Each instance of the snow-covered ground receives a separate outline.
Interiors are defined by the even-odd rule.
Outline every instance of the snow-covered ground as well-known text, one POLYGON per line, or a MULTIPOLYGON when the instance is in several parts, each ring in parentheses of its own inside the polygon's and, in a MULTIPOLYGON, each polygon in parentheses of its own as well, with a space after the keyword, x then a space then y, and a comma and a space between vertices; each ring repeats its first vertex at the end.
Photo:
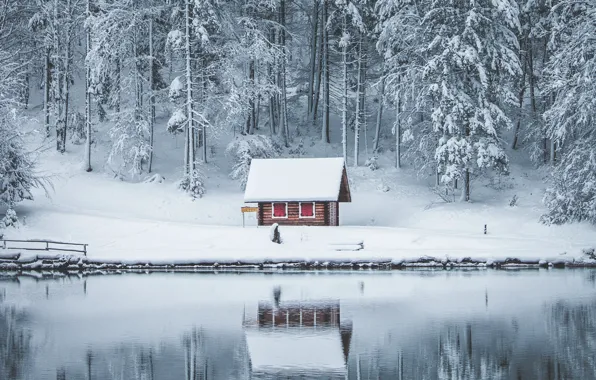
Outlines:
MULTIPOLYGON (((541 199, 545 186, 544 173, 524 161, 525 152, 510 151, 511 175, 491 182, 478 180, 472 183, 472 203, 445 203, 432 190, 433 178, 418 178, 408 167, 398 170, 393 167, 393 153, 387 151, 379 157, 379 170, 372 171, 366 167, 353 168, 349 161, 348 172, 353 202, 340 204, 340 227, 280 227, 283 244, 279 245, 269 242, 269 227, 257 227, 254 215, 246 214, 246 228, 242 228, 243 193, 238 183, 228 177, 231 165, 223 151, 232 136, 219 136, 210 150, 212 161, 205 167, 207 192, 203 198, 194 201, 177 189, 176 182, 180 177, 183 144, 181 138, 169 135, 164 128, 157 127, 154 172, 166 178, 163 183, 143 183, 142 178, 122 181, 114 176, 114 171, 106 162, 108 141, 105 133, 96 132, 93 153, 93 172, 87 174, 82 168, 83 146, 70 144, 63 155, 54 150, 54 141, 43 142, 41 132, 32 138, 32 148, 42 144, 48 148, 41 153, 39 171, 51 178, 54 187, 48 199, 40 189, 34 193, 36 200, 20 203, 16 209, 22 223, 21 228, 5 230, 5 238, 46 239, 89 244, 89 258, 94 260, 164 262, 299 260, 398 260, 427 256, 456 259, 466 257, 492 259, 507 258, 558 260, 566 261, 582 257, 582 249, 596 247, 596 228, 588 223, 549 227, 538 222, 544 210, 541 199), (357 241, 364 241, 364 249, 359 251, 336 251, 332 244, 357 241), (509 206, 513 196, 517 196, 516 206, 509 206)), ((341 146, 322 144, 316 138, 300 137, 306 157, 341 157, 341 146)), ((164 124, 167 118, 161 114, 157 124, 164 124)), ((38 116, 39 106, 30 111, 38 116)), ((38 128, 33 120, 31 130, 38 128)))
MULTIPOLYGON (((396 260, 426 256, 441 258, 506 258, 564 260, 581 257, 583 248, 596 247, 596 228, 586 224, 544 226, 537 221, 544 210, 540 200, 544 187, 540 172, 517 164, 512 165, 512 174, 499 184, 473 183, 473 203, 444 203, 432 192, 426 181, 418 179, 407 169, 398 170, 391 167, 390 157, 382 157, 380 170, 372 171, 365 167, 348 169, 353 203, 340 205, 340 227, 280 227, 284 244, 278 245, 269 242, 269 228, 257 228, 254 216, 247 214, 247 226, 243 229, 240 208, 243 204, 243 194, 237 183, 227 177, 228 163, 222 160, 208 167, 207 192, 203 199, 192 200, 176 188, 178 149, 174 138, 165 136, 159 141, 166 145, 157 151, 169 152, 170 156, 156 156, 156 171, 167 179, 162 183, 129 182, 116 179, 100 163, 104 159, 99 153, 95 157, 95 172, 87 173, 81 169, 81 151, 76 146, 64 155, 49 150, 42 154, 41 171, 51 175, 54 187, 50 198, 44 197, 41 191, 37 192, 35 201, 22 203, 17 210, 24 224, 18 229, 6 230, 6 238, 48 239, 89 244, 89 258, 97 260, 168 262, 187 261, 250 261, 304 259, 315 260, 396 260), (356 241, 364 241, 364 249, 359 251, 335 251, 332 244, 356 241), (514 194, 519 198, 516 207, 508 205, 514 194), (493 188, 498 185, 504 189, 498 191, 493 188), (484 224, 489 232, 484 235, 484 224)), ((326 151, 315 146, 311 155, 338 155, 333 149, 326 151)))

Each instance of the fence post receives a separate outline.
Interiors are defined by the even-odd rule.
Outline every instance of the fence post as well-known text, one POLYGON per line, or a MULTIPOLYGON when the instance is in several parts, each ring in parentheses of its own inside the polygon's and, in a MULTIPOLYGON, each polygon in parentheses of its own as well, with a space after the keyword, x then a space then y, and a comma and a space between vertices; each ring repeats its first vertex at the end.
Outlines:
POLYGON ((46 243, 46 251, 49 251, 49 242, 48 241, 44 242, 46 243))

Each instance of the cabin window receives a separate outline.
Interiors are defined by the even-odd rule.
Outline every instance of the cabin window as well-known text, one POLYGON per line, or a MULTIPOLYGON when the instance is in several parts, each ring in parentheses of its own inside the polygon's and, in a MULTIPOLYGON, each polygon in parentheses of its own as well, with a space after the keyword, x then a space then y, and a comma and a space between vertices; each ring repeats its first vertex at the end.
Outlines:
POLYGON ((286 218, 287 216, 287 203, 274 203, 272 204, 273 218, 286 218))
POLYGON ((303 218, 314 218, 315 216, 315 206, 314 202, 301 202, 300 205, 300 217, 303 218))

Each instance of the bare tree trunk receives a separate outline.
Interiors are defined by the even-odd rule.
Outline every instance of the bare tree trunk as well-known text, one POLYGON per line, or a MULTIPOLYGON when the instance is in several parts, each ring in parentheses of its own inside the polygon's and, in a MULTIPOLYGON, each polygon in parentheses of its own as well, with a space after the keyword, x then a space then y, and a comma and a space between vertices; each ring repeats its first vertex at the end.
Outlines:
POLYGON ((150 16, 149 23, 149 87, 150 91, 149 100, 150 107, 149 124, 149 134, 150 132, 149 141, 150 147, 148 167, 148 172, 151 173, 152 171, 154 143, 154 134, 155 112, 155 100, 154 96, 155 86, 154 74, 155 68, 155 63, 153 41, 153 26, 154 28, 153 16, 150 16))
POLYGON ((284 142, 286 147, 289 147, 289 141, 290 137, 288 119, 288 112, 286 92, 287 92, 286 77, 285 62, 282 65, 282 106, 283 121, 284 135, 284 142))
POLYGON ((114 84, 116 91, 116 98, 115 111, 116 113, 120 113, 121 107, 121 61, 119 57, 117 57, 116 60, 116 74, 115 79, 116 77, 116 83, 114 84))
POLYGON ((27 62, 26 64, 25 62, 26 69, 23 80, 23 86, 21 99, 24 109, 28 109, 30 94, 30 76, 31 66, 29 62, 27 62))
MULTIPOLYGON (((317 37, 319 40, 317 50, 318 50, 317 55, 318 59, 315 59, 316 65, 316 79, 315 89, 313 95, 313 106, 312 115, 310 115, 313 127, 316 125, 320 96, 323 66, 323 31, 321 31, 317 37)), ((325 26, 324 23, 321 28, 322 30, 325 26)), ((322 14, 320 19, 323 20, 322 14)))
MULTIPOLYGON (((519 110, 518 119, 515 128, 514 133, 514 137, 512 143, 512 149, 517 149, 518 140, 520 131, 523 114, 523 106, 524 98, 526 87, 526 77, 528 69, 528 62, 527 51, 526 55, 523 59, 523 71, 521 81, 521 87, 518 96, 519 110)), ((531 46, 528 41, 526 37, 520 42, 520 55, 524 56, 524 50, 528 50, 527 49, 529 45, 531 49, 531 46)))
POLYGON ((283 130, 284 145, 289 148, 289 130, 287 114, 287 99, 286 76, 286 35, 285 27, 286 29, 285 14, 286 11, 285 6, 285 0, 280 0, 280 24, 281 28, 280 33, 280 44, 283 51, 281 66, 281 115, 282 117, 280 130, 283 130))
MULTIPOLYGON (((276 130, 275 125, 275 96, 270 94, 269 101, 269 124, 270 132, 271 136, 275 135, 276 130)), ((268 77, 271 84, 275 84, 273 65, 275 64, 269 64, 268 69, 268 77)), ((274 31, 273 36, 272 40, 274 40, 274 31)))
POLYGON ((311 52, 309 76, 308 95, 308 100, 307 104, 308 108, 308 113, 309 117, 313 117, 314 97, 313 99, 314 91, 315 71, 317 51, 317 43, 318 35, 317 33, 319 20, 318 13, 318 6, 319 0, 313 0, 313 7, 312 20, 313 24, 312 33, 311 52))
MULTIPOLYGON (((90 84, 91 70, 89 65, 86 61, 85 66, 85 125, 86 133, 85 156, 85 169, 88 173, 92 171, 91 160, 91 131, 92 127, 91 118, 91 101, 90 84)), ((86 52, 89 53, 91 49, 91 30, 87 28, 86 35, 86 52)), ((91 0, 87 0, 86 5, 86 16, 90 17, 90 4, 91 0)))
MULTIPOLYGON (((396 98, 396 122, 395 126, 396 148, 396 168, 401 168, 401 118, 402 106, 401 95, 398 90, 396 98)), ((401 76, 399 76, 397 81, 401 82, 401 76)))
POLYGON ((328 18, 328 0, 323 0, 323 23, 322 21, 323 29, 323 56, 324 78, 323 118, 322 139, 325 143, 330 143, 330 78, 329 45, 329 32, 326 26, 328 18))
MULTIPOLYGON (((535 92, 536 84, 534 72, 534 56, 533 47, 531 43, 527 47, 528 61, 529 68, 528 71, 529 76, 530 96, 530 100, 532 115, 532 120, 534 124, 537 120, 537 107, 536 96, 535 92)), ((547 139, 545 131, 543 131, 544 136, 542 141, 543 159, 544 163, 548 163, 548 154, 547 139)), ((547 51, 545 46, 544 55, 547 51)))
MULTIPOLYGON (((468 167, 465 168, 464 177, 464 187, 462 190, 462 200, 466 202, 470 202, 470 171, 468 167)), ((469 123, 467 120, 466 123, 464 127, 465 129, 465 133, 466 139, 469 139, 470 133, 470 128, 469 123)))
MULTIPOLYGON (((255 114, 254 131, 257 131, 259 129, 260 111, 260 107, 261 98, 260 94, 256 94, 255 99, 255 114)), ((253 86, 258 87, 259 82, 260 78, 259 67, 259 63, 257 59, 255 62, 255 78, 253 86)))
MULTIPOLYGON (((208 162, 207 149, 207 126, 204 122, 201 130, 202 150, 202 154, 203 162, 206 163, 208 162)), ((201 101, 203 109, 205 108, 206 89, 207 85, 205 78, 204 72, 202 70, 201 75, 201 101)), ((202 61, 202 66, 205 67, 204 61, 202 61)))
MULTIPOLYGON (((342 48, 342 148, 344 161, 347 166, 347 127, 348 119, 347 121, 348 103, 348 73, 347 68, 348 64, 347 59, 347 44, 348 43, 344 42, 342 48)), ((342 19, 342 39, 344 38, 347 32, 347 22, 345 12, 342 19)))
POLYGON ((138 30, 139 29, 135 28, 132 44, 133 45, 134 67, 134 75, 135 97, 135 105, 134 116, 135 120, 139 120, 141 115, 142 103, 142 89, 140 63, 140 57, 138 51, 138 30))
MULTIPOLYGON (((247 122, 247 126, 246 133, 251 135, 254 134, 255 126, 255 119, 256 115, 255 108, 255 101, 253 96, 249 100, 249 113, 247 122)), ((249 81, 250 85, 254 90, 255 84, 255 63, 253 59, 249 63, 249 81)))
POLYGON ((60 57, 59 59, 60 50, 58 30, 58 0, 54 0, 53 9, 53 40, 54 48, 53 50, 56 57, 54 61, 54 71, 53 76, 54 82, 54 103, 55 105, 54 110, 56 127, 55 125, 56 133, 56 147, 57 151, 61 151, 61 135, 63 123, 63 102, 61 96, 62 88, 60 66, 60 57))
POLYGON ((517 149, 517 147, 521 125, 523 114, 523 110, 524 96, 526 88, 525 80, 526 74, 525 68, 522 77, 522 86, 519 92, 518 99, 519 107, 518 112, 518 119, 515 128, 514 132, 514 136, 512 144, 512 149, 517 149))
POLYGON ((362 34, 360 42, 360 56, 358 80, 360 88, 358 98, 359 107, 358 107, 359 115, 356 116, 360 119, 359 123, 360 127, 359 130, 364 132, 364 146, 366 155, 368 156, 368 143, 367 134, 368 126, 366 114, 366 95, 367 81, 368 59, 368 39, 366 33, 360 33, 362 34))
POLYGON ((185 43, 186 73, 187 111, 186 142, 185 143, 185 174, 191 174, 195 168, 195 153, 194 130, 194 104, 192 90, 192 78, 191 55, 191 34, 192 32, 190 26, 191 22, 190 17, 190 0, 185 0, 185 43))
POLYGON ((363 85, 362 80, 363 58, 363 36, 361 32, 359 36, 358 47, 358 60, 357 79, 356 110, 354 130, 354 159, 353 166, 356 167, 358 166, 359 155, 360 149, 360 129, 362 118, 362 105, 361 101, 362 93, 362 87, 363 85))
POLYGON ((50 103, 51 75, 50 48, 46 48, 44 75, 44 125, 46 133, 46 137, 50 137, 50 103))
POLYGON ((379 106, 377 114, 375 132, 375 136, 373 146, 373 152, 377 152, 379 148, 380 133, 382 120, 384 103, 385 89, 385 75, 384 71, 383 71, 380 83, 379 106))
MULTIPOLYGON (((70 95, 69 97, 70 87, 70 76, 71 42, 71 37, 72 21, 69 15, 68 24, 68 29, 66 35, 64 58, 63 90, 63 99, 64 103, 61 127, 60 140, 60 152, 65 153, 67 131, 68 125, 69 105, 70 95)), ((67 12, 71 13, 71 5, 70 0, 67 0, 67 12)))

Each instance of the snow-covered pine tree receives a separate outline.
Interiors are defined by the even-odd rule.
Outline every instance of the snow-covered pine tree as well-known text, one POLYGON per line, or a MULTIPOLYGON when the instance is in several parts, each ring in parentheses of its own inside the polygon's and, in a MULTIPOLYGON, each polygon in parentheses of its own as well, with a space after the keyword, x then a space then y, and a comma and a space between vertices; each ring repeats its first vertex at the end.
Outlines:
POLYGON ((271 137, 264 135, 249 135, 243 136, 241 135, 236 137, 233 141, 229 143, 226 149, 226 154, 232 158, 233 162, 233 168, 230 174, 231 178, 239 181, 242 189, 245 188, 249 172, 252 159, 257 158, 273 158, 279 156, 280 152, 279 148, 271 137))
POLYGON ((114 126, 109 130, 109 135, 112 140, 112 145, 110 153, 108 157, 108 162, 116 166, 118 174, 122 174, 122 172, 127 170, 133 177, 141 174, 143 170, 143 164, 149 160, 152 149, 150 142, 150 124, 146 114, 137 115, 132 108, 128 108, 118 114, 114 121, 114 126))
POLYGON ((523 72, 517 81, 518 109, 515 113, 516 121, 513 139, 511 146, 515 150, 521 143, 529 151, 530 159, 538 164, 544 164, 549 161, 551 148, 546 133, 543 115, 552 102, 551 98, 544 92, 543 79, 544 68, 549 56, 548 43, 551 37, 552 26, 548 16, 553 2, 549 0, 518 0, 520 7, 520 19, 521 29, 518 33, 519 47, 519 54, 523 72))
POLYGON ((70 93, 70 85, 73 80, 73 68, 72 64, 73 50, 73 38, 75 31, 79 29, 84 9, 82 0, 54 0, 52 12, 52 21, 54 65, 54 73, 53 78, 55 110, 56 128, 56 147, 59 152, 64 153, 66 149, 66 146, 71 94, 70 93))
POLYGON ((219 0, 184 0, 175 6, 173 12, 174 28, 168 33, 168 47, 178 53, 184 64, 183 74, 173 80, 170 86, 169 95, 177 107, 168 122, 168 129, 172 132, 184 132, 185 137, 184 162, 183 178, 179 184, 182 189, 189 192, 195 197, 199 197, 204 193, 204 189, 199 189, 203 184, 202 176, 197 167, 197 149, 202 146, 203 162, 207 162, 207 129, 211 126, 208 102, 210 97, 207 92, 211 90, 213 86, 210 78, 216 64, 218 53, 211 42, 219 23, 217 9, 220 4, 219 0))
POLYGON ((28 25, 34 36, 36 45, 43 51, 44 58, 43 69, 43 88, 44 86, 43 103, 44 110, 43 112, 44 128, 46 137, 50 137, 51 131, 51 127, 50 123, 52 107, 52 95, 53 67, 55 64, 55 60, 52 54, 52 50, 54 46, 53 39, 54 31, 51 29, 55 26, 52 22, 52 10, 53 2, 38 0, 35 5, 34 11, 29 20, 28 25))
MULTIPOLYGON (((437 172, 437 166, 434 156, 440 134, 434 131, 430 121, 430 101, 424 90, 428 84, 423 77, 422 68, 425 61, 419 50, 424 43, 425 34, 422 28, 422 13, 427 8, 419 7, 419 1, 409 0, 380 0, 376 5, 376 12, 379 19, 376 29, 378 36, 377 49, 383 58, 383 76, 381 80, 385 101, 394 106, 396 116, 392 131, 395 138, 395 163, 397 168, 401 165, 402 159, 406 159, 422 176, 437 172)), ((380 132, 380 120, 378 118, 375 145, 377 145, 380 132)))
POLYGON ((462 200, 469 201, 471 173, 488 169, 507 170, 508 160, 502 146, 501 135, 503 130, 511 127, 511 122, 501 107, 506 103, 515 104, 515 98, 508 85, 508 77, 517 76, 521 71, 517 50, 517 41, 515 32, 519 27, 519 9, 515 0, 482 0, 473 2, 454 0, 430 0, 422 18, 425 43, 420 51, 427 59, 423 69, 427 96, 433 101, 431 117, 434 130, 441 134, 435 156, 441 175, 441 181, 446 184, 463 178, 462 200))
POLYGON ((235 125, 240 124, 240 133, 245 134, 259 133, 262 116, 262 108, 268 103, 269 129, 275 131, 285 143, 289 136, 287 101, 284 91, 287 59, 287 51, 285 47, 286 30, 283 24, 285 20, 285 2, 278 0, 248 0, 246 1, 235 1, 236 8, 228 11, 228 17, 233 16, 236 21, 230 25, 230 29, 225 33, 230 35, 224 47, 224 71, 220 73, 225 79, 227 90, 230 94, 224 102, 230 112, 230 121, 235 125), (265 103, 265 98, 270 101, 265 103))
POLYGON ((35 173, 35 161, 33 156, 25 150, 23 138, 24 134, 19 130, 22 120, 19 116, 20 106, 18 100, 21 89, 25 82, 21 81, 26 69, 15 52, 19 47, 16 39, 19 33, 12 33, 14 25, 9 20, 17 24, 13 17, 18 17, 18 10, 11 2, 0 3, 0 13, 8 23, 0 22, 0 176, 0 210, 6 211, 6 215, 0 222, 0 229, 12 224, 16 221, 15 204, 24 200, 33 198, 31 188, 44 184, 35 173))
MULTIPOLYGON (((42 184, 36 176, 34 172, 35 166, 35 162, 30 154, 25 150, 22 134, 18 132, 17 126, 18 122, 14 110, 9 110, 4 106, 0 105, 0 148, 0 208, 7 210, 6 215, 12 214, 16 204, 24 200, 32 200, 33 198, 31 191, 32 187, 42 184)), ((15 216, 12 216, 8 219, 13 220, 15 216)), ((0 87, 0 96, 2 90, 0 87)))
POLYGON ((364 141, 366 151, 368 150, 367 143, 367 113, 366 115, 367 74, 369 62, 369 42, 371 38, 370 26, 374 27, 372 15, 372 5, 370 1, 360 1, 353 11, 358 13, 351 18, 356 22, 358 37, 356 59, 356 94, 355 92, 356 108, 354 118, 354 160, 353 165, 358 167, 359 161, 361 140, 359 134, 363 133, 365 138, 364 141))
POLYGON ((87 28, 93 34, 92 45, 87 55, 86 63, 90 69, 90 90, 104 100, 97 103, 111 106, 112 110, 109 116, 115 122, 109 132, 112 142, 111 152, 108 159, 111 164, 117 163, 118 171, 127 170, 133 175, 138 175, 143 169, 144 164, 150 162, 153 149, 152 140, 152 123, 154 116, 153 100, 156 90, 162 82, 155 64, 151 43, 155 42, 148 37, 153 17, 162 11, 161 7, 155 6, 150 0, 143 3, 139 1, 118 0, 110 3, 102 3, 97 11, 88 15, 87 28), (129 95, 121 98, 121 93, 129 95))
POLYGON ((552 186, 546 191, 545 202, 549 212, 541 219, 548 223, 564 223, 576 221, 588 221, 596 225, 596 81, 596 4, 592 1, 575 1, 563 0, 551 10, 551 18, 553 25, 553 35, 550 48, 553 52, 547 66, 545 76, 545 85, 547 93, 554 98, 554 102, 545 114, 547 136, 551 139, 559 142, 562 154, 560 162, 554 169, 552 186))

